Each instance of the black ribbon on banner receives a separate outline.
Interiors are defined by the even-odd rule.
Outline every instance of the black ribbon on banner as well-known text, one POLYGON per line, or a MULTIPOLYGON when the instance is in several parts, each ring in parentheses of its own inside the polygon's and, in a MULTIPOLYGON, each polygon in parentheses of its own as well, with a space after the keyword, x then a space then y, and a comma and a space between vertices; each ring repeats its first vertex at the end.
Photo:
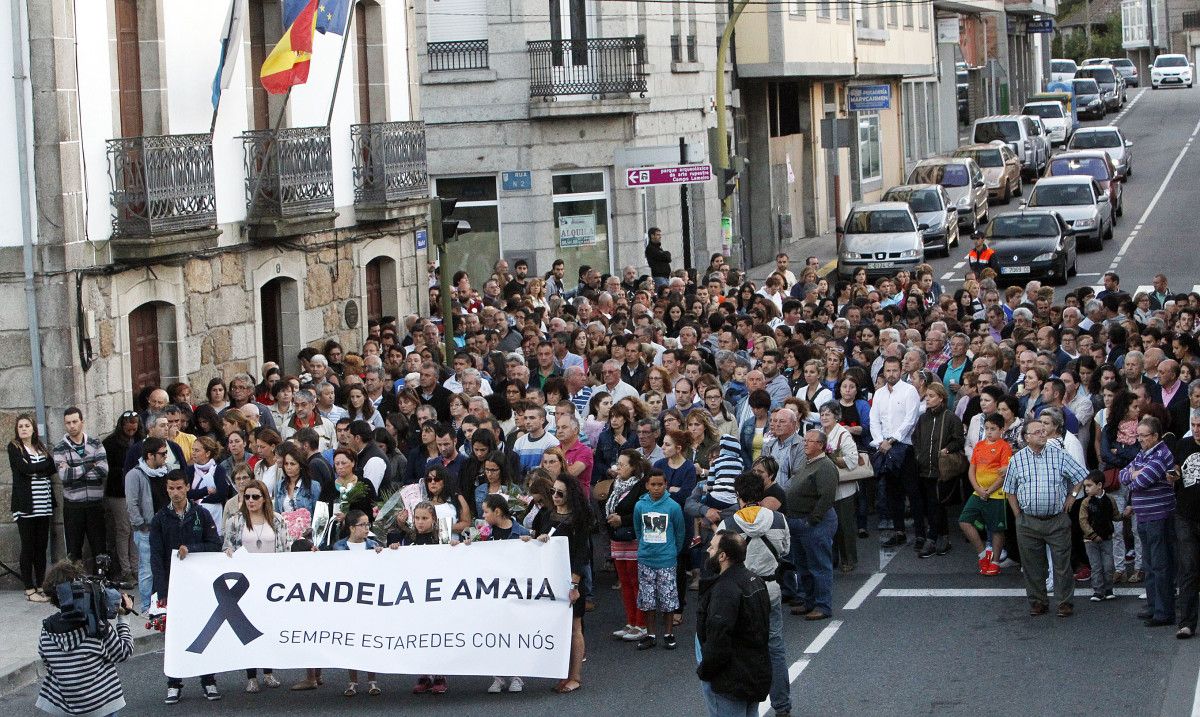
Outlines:
POLYGON ((228 623, 241 643, 246 645, 264 634, 252 624, 238 605, 239 601, 249 589, 250 584, 244 573, 230 572, 219 576, 213 583, 214 595, 217 601, 217 606, 206 624, 187 651, 199 654, 203 653, 222 625, 228 623), (234 580, 232 587, 227 583, 234 580))

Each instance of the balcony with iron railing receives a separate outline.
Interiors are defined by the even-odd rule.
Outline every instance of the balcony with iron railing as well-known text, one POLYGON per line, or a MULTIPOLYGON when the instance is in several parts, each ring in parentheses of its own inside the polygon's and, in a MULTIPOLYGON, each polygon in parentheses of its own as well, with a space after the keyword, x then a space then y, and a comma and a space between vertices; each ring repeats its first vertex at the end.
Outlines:
POLYGON ((530 109, 533 116, 560 116, 566 114, 611 114, 628 112, 647 104, 648 77, 645 36, 631 37, 533 41, 527 43, 530 66, 530 109), (556 102, 563 97, 576 100, 568 103, 558 103, 561 107, 538 107, 556 102))
POLYGON ((409 200, 427 198, 429 193, 425 128, 423 122, 388 122, 352 125, 351 130, 354 165, 355 205, 357 218, 368 221, 391 219, 398 216, 402 205, 409 200))
POLYGON ((152 259, 170 254, 190 252, 215 246, 218 239, 212 143, 212 134, 176 135, 128 137, 108 140, 107 153, 112 189, 111 194, 113 235, 111 243, 114 258, 120 260, 152 259))
POLYGON ((244 155, 247 220, 254 238, 288 236, 330 227, 335 218, 331 144, 329 127, 306 127, 275 130, 253 130, 242 134, 244 155))
POLYGON ((427 50, 429 61, 429 70, 433 72, 487 69, 489 65, 489 40, 476 40, 432 42, 427 43, 427 50))

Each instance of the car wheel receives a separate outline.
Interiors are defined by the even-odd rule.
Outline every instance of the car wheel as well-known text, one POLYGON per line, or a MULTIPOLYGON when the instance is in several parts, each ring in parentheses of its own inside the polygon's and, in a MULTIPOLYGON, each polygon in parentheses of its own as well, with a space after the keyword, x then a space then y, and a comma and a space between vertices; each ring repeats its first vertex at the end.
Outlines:
POLYGON ((1006 184, 1003 192, 1000 199, 1000 203, 1004 205, 1008 205, 1011 201, 1012 195, 1012 189, 1010 184, 1006 184))
POLYGON ((1077 268, 1077 253, 1072 261, 1071 267, 1068 271, 1068 276, 1077 276, 1078 273, 1077 268))
MULTIPOLYGON (((1116 209, 1116 217, 1123 216, 1123 198, 1118 200, 1118 203, 1116 209)), ((1117 220, 1114 218, 1114 226, 1117 220)))
POLYGON ((1066 274, 1067 270, 1067 263, 1065 253, 1059 264, 1058 270, 1055 272, 1055 276, 1052 278, 1050 283, 1060 286, 1066 284, 1067 280, 1066 274))
POLYGON ((1111 223, 1103 236, 1103 240, 1109 240, 1113 239, 1114 233, 1113 226, 1111 223))
POLYGON ((980 221, 983 223, 990 221, 989 209, 985 207, 985 210, 982 217, 980 221))
POLYGON ((1128 179, 1132 177, 1132 166, 1130 163, 1128 166, 1127 164, 1126 175, 1126 179, 1128 179))
POLYGON ((1022 187, 1022 183, 1019 177, 1018 178, 1015 189, 1012 191, 1013 195, 1018 197, 1022 196, 1023 189, 1022 187))

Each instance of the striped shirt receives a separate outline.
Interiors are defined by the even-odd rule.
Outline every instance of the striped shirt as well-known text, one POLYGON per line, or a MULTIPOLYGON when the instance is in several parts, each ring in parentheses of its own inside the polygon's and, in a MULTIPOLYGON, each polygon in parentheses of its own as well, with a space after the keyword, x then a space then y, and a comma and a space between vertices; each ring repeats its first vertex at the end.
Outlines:
POLYGON ((513 450, 519 458, 522 475, 540 466, 543 453, 546 449, 559 445, 559 441, 552 435, 547 432, 539 439, 533 439, 527 434, 520 436, 514 443, 513 450))
POLYGON ((1022 511, 1034 516, 1049 517, 1061 513, 1069 490, 1087 476, 1087 470, 1060 447, 1052 443, 1047 443, 1040 452, 1035 452, 1032 447, 1026 446, 1014 454, 1010 462, 1004 483, 1004 491, 1015 496, 1022 511))
POLYGON ((44 621, 37 648, 46 672, 34 706, 48 713, 64 715, 109 715, 124 708, 125 701, 116 665, 128 659, 132 655, 133 644, 127 618, 119 615, 114 628, 101 638, 89 638, 82 627, 64 631, 60 616, 56 615, 44 621))
POLYGON ((1176 500, 1174 488, 1165 475, 1175 467, 1174 457, 1164 441, 1160 441, 1149 450, 1142 450, 1119 474, 1120 483, 1130 489, 1132 507, 1139 521, 1152 521, 1161 520, 1172 514, 1175 509, 1176 500))
MULTIPOLYGON (((52 484, 49 476, 39 475, 32 475, 30 479, 30 491, 32 502, 32 509, 28 512, 14 511, 12 515, 14 520, 24 518, 49 517, 53 515, 52 492, 52 484)), ((40 469, 49 462, 50 458, 45 455, 24 451, 31 466, 36 470, 40 469)))

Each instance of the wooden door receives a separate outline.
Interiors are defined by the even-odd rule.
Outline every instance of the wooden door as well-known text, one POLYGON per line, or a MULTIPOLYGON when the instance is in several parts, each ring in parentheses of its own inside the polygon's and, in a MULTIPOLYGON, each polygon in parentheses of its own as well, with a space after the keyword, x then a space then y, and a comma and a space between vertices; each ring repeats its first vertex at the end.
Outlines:
POLYGON ((263 286, 261 290, 261 319, 263 350, 262 361, 273 361, 282 366, 282 340, 281 327, 282 323, 281 280, 276 279, 263 286))
POLYGON ((130 362, 133 395, 136 397, 141 389, 148 386, 162 386, 159 356, 158 310, 155 304, 147 303, 129 314, 130 362))
POLYGON ((362 2, 354 4, 354 22, 356 49, 357 83, 359 110, 359 123, 371 123, 370 69, 368 59, 367 10, 362 2))
POLYGON ((122 137, 137 137, 143 134, 141 71, 139 49, 137 0, 116 0, 115 8, 119 111, 121 124, 122 137))
POLYGON ((378 319, 382 317, 383 311, 381 268, 382 259, 375 259, 368 263, 366 270, 366 291, 367 313, 368 319, 378 319))

